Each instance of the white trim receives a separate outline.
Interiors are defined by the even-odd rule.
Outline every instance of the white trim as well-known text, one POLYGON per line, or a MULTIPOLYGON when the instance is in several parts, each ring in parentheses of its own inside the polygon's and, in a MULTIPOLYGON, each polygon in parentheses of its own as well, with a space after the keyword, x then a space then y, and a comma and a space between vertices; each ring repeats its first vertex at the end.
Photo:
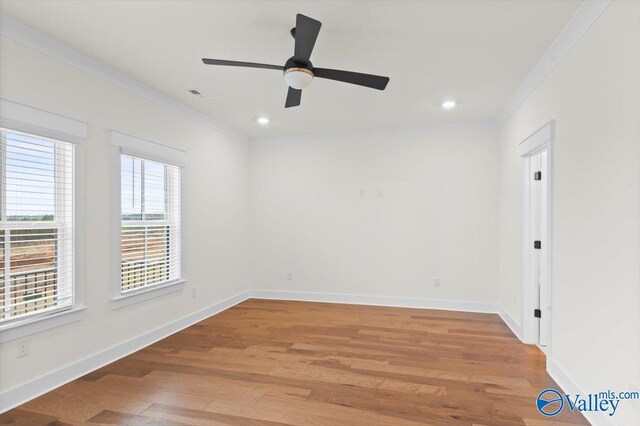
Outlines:
POLYGON ((0 16, 0 35, 7 37, 31 48, 126 90, 193 120, 205 126, 228 136, 244 142, 248 142, 248 136, 201 113, 147 85, 132 78, 38 32, 18 22, 4 16, 0 16))
POLYGON ((185 287, 186 279, 179 279, 174 281, 166 283, 143 288, 139 291, 134 293, 112 297, 111 302, 111 306, 113 310, 128 306, 140 302, 182 290, 185 287))
POLYGON ((291 300, 398 307, 418 308, 487 313, 498 313, 513 331, 512 323, 503 316, 503 310, 493 303, 483 302, 470 302, 434 299, 403 298, 380 296, 368 296, 326 293, 261 290, 246 290, 212 305, 195 313, 186 316, 93 355, 40 377, 32 381, 8 390, 0 394, 0 413, 7 411, 128 355, 182 330, 192 325, 251 298, 279 300, 291 300))
MULTIPOLYGON (((229 126, 214 120, 202 113, 196 111, 182 103, 130 77, 44 35, 18 22, 4 16, 0 16, 0 35, 7 37, 47 55, 136 94, 150 101, 163 106, 172 111, 187 117, 214 130, 241 141, 255 143, 286 142, 315 139, 322 137, 335 137, 341 135, 404 131, 414 129, 430 130, 454 128, 472 128, 478 124, 440 125, 389 130, 354 132, 330 132, 313 135, 304 135, 261 138, 253 138, 229 126)), ((484 122, 485 127, 503 123, 526 99, 537 87, 610 4, 612 0, 590 0, 583 3, 519 86, 506 103, 495 121, 484 122)))
POLYGON ((379 306, 431 309, 469 312, 490 313, 498 313, 497 304, 487 302, 476 302, 436 299, 412 298, 370 295, 362 295, 331 293, 291 291, 263 290, 258 289, 249 291, 252 298, 267 299, 334 303, 379 306))
MULTIPOLYGON (((577 384, 577 381, 573 380, 559 364, 553 359, 547 356, 547 372, 558 385, 565 394, 577 394, 584 395, 589 394, 582 387, 577 384)), ((580 413, 593 425, 611 426, 615 425, 614 420, 619 420, 613 418, 602 412, 591 412, 585 411, 580 413)), ((591 393, 603 390, 605 389, 593 389, 591 393)), ((621 425, 633 423, 617 423, 621 425)))
POLYGON ((518 148, 518 152, 520 157, 526 156, 543 149, 547 142, 551 141, 553 134, 553 122, 548 122, 528 137, 519 143, 518 148))
MULTIPOLYGON (((547 190, 547 234, 543 240, 546 266, 546 274, 549 296, 549 305, 553 307, 553 277, 552 273, 553 245, 553 193, 554 171, 553 140, 554 136, 555 122, 551 120, 520 143, 518 149, 521 160, 521 185, 522 199, 521 222, 521 256, 522 268, 521 282, 522 296, 521 341, 528 344, 537 344, 536 320, 532 315, 533 309, 537 307, 532 303, 534 287, 530 282, 530 248, 533 241, 530 236, 528 227, 529 219, 529 179, 531 174, 530 165, 530 156, 543 150, 547 150, 547 174, 546 178, 547 190)), ((552 352, 552 328, 553 313, 545 310, 545 314, 549 314, 548 329, 549 338, 545 353, 550 357, 552 352)))
POLYGON ((83 316, 83 311, 87 308, 83 304, 77 306, 73 306, 69 309, 59 311, 46 315, 25 318, 24 322, 20 322, 10 323, 0 327, 0 343, 4 343, 10 341, 57 327, 81 320, 83 316))
POLYGON ((84 155, 84 147, 81 143, 73 146, 74 163, 73 180, 73 220, 74 244, 73 271, 74 293, 73 306, 78 308, 83 307, 85 302, 84 275, 85 262, 84 249, 84 240, 85 236, 84 221, 84 180, 85 182, 84 169, 85 160, 84 155))
POLYGON ((500 306, 498 308, 498 314, 505 323, 511 330, 521 342, 523 341, 522 336, 521 324, 513 318, 513 317, 504 307, 500 306))
POLYGON ((112 146, 116 146, 121 148, 121 152, 132 155, 159 161, 183 167, 187 164, 187 153, 183 150, 171 147, 165 145, 115 131, 111 129, 110 134, 110 141, 112 146))
POLYGON ((87 137, 87 124, 81 121, 12 101, 4 98, 0 98, 0 127, 53 139, 60 141, 75 143, 83 143, 87 137))
POLYGON ((472 130, 495 129, 498 123, 490 121, 484 121, 454 124, 445 124, 385 129, 346 131, 324 132, 308 134, 285 136, 259 137, 250 139, 250 144, 254 145, 280 143, 304 143, 355 137, 378 136, 382 135, 387 137, 397 135, 404 135, 414 133, 418 133, 444 131, 457 131, 472 130))
POLYGON ((111 300, 117 299, 121 294, 121 225, 122 221, 121 202, 121 148, 117 146, 111 146, 111 174, 112 180, 111 219, 111 233, 112 239, 111 243, 112 251, 112 271, 111 294, 111 300))
POLYGON ((174 292, 182 290, 186 282, 186 275, 183 251, 185 246, 183 237, 186 233, 184 227, 186 223, 184 219, 186 206, 184 202, 186 183, 186 152, 181 150, 111 130, 110 132, 111 146, 112 186, 112 227, 114 239, 112 239, 113 279, 111 287, 111 306, 113 310, 174 292), (180 251, 180 277, 170 282, 163 283, 122 295, 121 286, 121 160, 122 154, 129 154, 145 159, 155 160, 179 166, 180 176, 180 251))
POLYGON ((153 330, 111 347, 105 350, 40 377, 32 381, 8 390, 0 394, 0 414, 37 397, 117 360, 152 344, 166 337, 244 301, 249 298, 249 291, 244 291, 214 304, 197 312, 185 316, 153 330))
POLYGON ((27 317, 23 320, 9 323, 0 327, 0 344, 56 327, 80 320, 86 307, 84 303, 84 171, 84 144, 87 134, 87 124, 77 120, 8 100, 0 98, 0 125, 5 128, 59 141, 71 143, 73 160, 72 183, 73 222, 71 226, 73 234, 73 244, 71 257, 72 267, 72 298, 71 305, 66 307, 62 310, 46 314, 27 317))
POLYGON ((505 104, 497 118, 497 122, 501 124, 515 112, 518 108, 555 67, 566 54, 586 32, 610 4, 612 0, 588 0, 583 2, 579 8, 553 42, 505 104))

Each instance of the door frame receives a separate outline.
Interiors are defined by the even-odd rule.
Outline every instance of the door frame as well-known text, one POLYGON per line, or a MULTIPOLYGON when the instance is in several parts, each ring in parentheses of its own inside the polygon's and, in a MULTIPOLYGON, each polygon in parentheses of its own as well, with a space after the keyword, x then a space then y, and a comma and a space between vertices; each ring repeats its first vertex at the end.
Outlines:
MULTIPOLYGON (((555 131, 555 122, 552 120, 525 139, 517 146, 522 165, 521 169, 522 201, 521 219, 522 243, 521 249, 522 269, 521 283, 522 287, 522 342, 530 344, 538 344, 537 320, 533 315, 533 310, 539 306, 535 306, 537 284, 530 280, 530 249, 533 245, 533 240, 529 231, 530 196, 529 185, 530 176, 533 171, 530 162, 532 156, 547 150, 547 175, 546 179, 547 187, 547 231, 543 239, 545 260, 549 302, 549 306, 553 306, 552 302, 553 296, 552 256, 553 244, 553 224, 552 220, 553 204, 553 179, 554 171, 553 142, 555 131)), ((552 342, 552 327, 553 315, 552 308, 546 313, 550 316, 547 322, 548 342, 547 347, 543 348, 550 360, 552 342)))

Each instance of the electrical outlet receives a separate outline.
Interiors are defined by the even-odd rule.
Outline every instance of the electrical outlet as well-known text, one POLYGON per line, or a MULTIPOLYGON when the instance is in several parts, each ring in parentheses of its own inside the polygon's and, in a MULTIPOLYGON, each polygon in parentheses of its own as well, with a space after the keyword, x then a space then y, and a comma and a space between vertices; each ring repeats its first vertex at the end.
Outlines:
POLYGON ((438 277, 434 277, 433 282, 434 287, 440 287, 440 278, 438 277))
POLYGON ((292 272, 288 272, 287 275, 287 280, 291 280, 293 279, 293 275, 292 272))
POLYGON ((384 193, 382 189, 378 189, 378 198, 384 198, 384 193))
POLYGON ((197 290, 196 288, 192 288, 192 298, 196 298, 197 296, 197 290))
POLYGON ((366 190, 364 189, 360 189, 359 191, 359 195, 362 199, 366 198, 366 190))
POLYGON ((29 355, 29 344, 25 342, 20 344, 19 343, 17 357, 20 358, 29 355))

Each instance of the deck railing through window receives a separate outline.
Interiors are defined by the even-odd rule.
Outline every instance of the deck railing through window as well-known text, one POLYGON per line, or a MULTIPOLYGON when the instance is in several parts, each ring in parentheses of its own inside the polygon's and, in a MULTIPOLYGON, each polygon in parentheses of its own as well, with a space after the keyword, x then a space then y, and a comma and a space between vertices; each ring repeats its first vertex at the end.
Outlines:
POLYGON ((5 306, 10 305, 16 306, 11 311, 11 316, 15 317, 33 312, 55 307, 57 302, 57 275, 55 267, 46 269, 34 270, 26 272, 22 272, 10 275, 11 286, 11 290, 10 294, 5 295, 5 290, 3 285, 0 290, 0 310, 4 310, 5 306))
POLYGON ((6 129, 0 129, 0 323, 5 324, 17 319, 18 323, 32 315, 71 307, 74 299, 73 290, 74 273, 73 182, 74 146, 69 143, 41 137, 6 129))
POLYGON ((131 291, 172 282, 180 278, 180 167, 142 158, 121 154, 121 239, 120 243, 121 257, 120 293, 124 295, 131 291))

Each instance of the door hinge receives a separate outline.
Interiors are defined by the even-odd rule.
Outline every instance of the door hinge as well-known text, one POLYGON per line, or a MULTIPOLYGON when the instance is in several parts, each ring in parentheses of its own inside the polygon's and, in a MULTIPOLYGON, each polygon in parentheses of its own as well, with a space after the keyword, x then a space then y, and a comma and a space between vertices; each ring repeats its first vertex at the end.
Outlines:
POLYGON ((536 240, 535 242, 534 240, 534 249, 541 249, 541 242, 540 240, 536 240))
POLYGON ((539 309, 534 309, 534 317, 537 318, 541 318, 541 310, 539 309))
POLYGON ((534 173, 534 180, 536 181, 540 181, 542 176, 542 175, 541 171, 538 171, 534 173))

